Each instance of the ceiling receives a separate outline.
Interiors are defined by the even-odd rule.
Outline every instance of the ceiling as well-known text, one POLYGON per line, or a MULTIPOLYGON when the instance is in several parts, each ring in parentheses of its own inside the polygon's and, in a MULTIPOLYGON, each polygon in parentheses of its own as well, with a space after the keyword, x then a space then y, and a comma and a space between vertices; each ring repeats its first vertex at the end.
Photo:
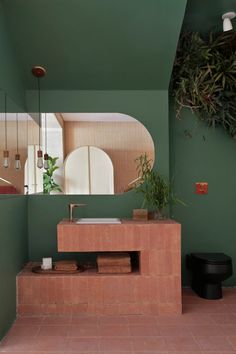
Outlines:
POLYGON ((42 79, 42 89, 69 90, 90 90, 167 89, 169 82, 179 34, 187 0, 62 0, 3 0, 8 28, 19 64, 26 89, 36 89, 36 80, 31 74, 31 66, 36 65, 44 65, 48 72, 46 77, 42 79))
POLYGON ((136 124, 137 120, 136 119, 128 115, 119 113, 60 113, 64 121, 71 121, 98 122, 135 122, 136 124))

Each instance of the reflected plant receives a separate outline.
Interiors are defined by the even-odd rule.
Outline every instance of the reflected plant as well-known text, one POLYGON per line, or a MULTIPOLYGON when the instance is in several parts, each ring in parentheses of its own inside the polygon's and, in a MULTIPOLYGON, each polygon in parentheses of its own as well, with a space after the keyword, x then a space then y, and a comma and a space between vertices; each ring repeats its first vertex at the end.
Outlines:
POLYGON ((48 159, 48 164, 49 168, 43 173, 43 193, 45 194, 49 194, 53 191, 59 192, 63 192, 62 191, 60 187, 54 180, 53 175, 55 171, 59 168, 56 164, 58 159, 58 157, 52 158, 50 155, 48 159))

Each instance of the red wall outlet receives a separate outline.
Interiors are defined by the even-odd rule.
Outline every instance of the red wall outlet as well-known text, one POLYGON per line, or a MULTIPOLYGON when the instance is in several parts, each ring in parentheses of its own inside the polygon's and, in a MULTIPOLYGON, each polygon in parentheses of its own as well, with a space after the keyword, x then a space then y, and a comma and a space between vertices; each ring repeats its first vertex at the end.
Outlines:
POLYGON ((197 182, 196 184, 195 182, 196 190, 196 194, 208 194, 208 183, 206 182, 197 182))

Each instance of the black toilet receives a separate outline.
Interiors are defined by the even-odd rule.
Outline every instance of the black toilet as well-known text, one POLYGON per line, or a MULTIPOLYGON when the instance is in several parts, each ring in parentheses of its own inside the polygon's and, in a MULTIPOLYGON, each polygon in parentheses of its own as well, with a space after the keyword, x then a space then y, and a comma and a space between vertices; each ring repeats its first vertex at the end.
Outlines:
POLYGON ((186 263, 187 267, 192 273, 192 277, 191 286, 194 291, 201 297, 207 299, 218 299, 222 298, 222 291, 221 282, 225 280, 230 277, 233 273, 232 264, 232 259, 228 256, 223 253, 192 253, 186 256, 186 263))

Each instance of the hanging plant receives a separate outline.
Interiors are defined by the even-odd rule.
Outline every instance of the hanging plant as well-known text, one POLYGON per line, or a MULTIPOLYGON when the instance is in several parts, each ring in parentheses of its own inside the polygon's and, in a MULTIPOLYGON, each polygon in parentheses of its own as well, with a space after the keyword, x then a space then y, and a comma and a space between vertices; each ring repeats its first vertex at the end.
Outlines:
POLYGON ((217 35, 210 34, 207 38, 198 33, 183 33, 180 38, 173 70, 171 85, 171 92, 175 99, 176 111, 176 116, 180 118, 183 107, 189 108, 202 120, 212 127, 221 126, 234 138, 236 138, 236 34, 232 32, 217 35))

